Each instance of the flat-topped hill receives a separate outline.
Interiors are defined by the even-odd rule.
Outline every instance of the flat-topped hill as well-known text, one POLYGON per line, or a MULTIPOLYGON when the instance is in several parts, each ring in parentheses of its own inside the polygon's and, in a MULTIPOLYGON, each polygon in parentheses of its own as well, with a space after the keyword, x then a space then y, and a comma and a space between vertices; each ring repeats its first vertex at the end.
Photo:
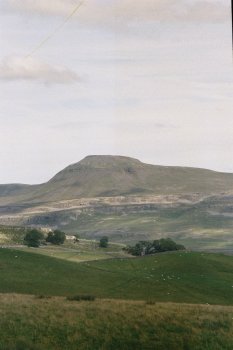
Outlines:
POLYGON ((229 173, 222 173, 204 169, 184 167, 164 166, 147 164, 143 163, 136 159, 122 156, 97 155, 93 156, 89 156, 77 163, 71 165, 62 170, 46 183, 38 185, 0 185, 0 201, 1 205, 7 204, 31 202, 43 202, 65 200, 76 198, 89 197, 104 197, 106 196, 160 194, 182 194, 189 193, 218 194, 222 192, 231 192, 233 189, 233 174, 229 173))

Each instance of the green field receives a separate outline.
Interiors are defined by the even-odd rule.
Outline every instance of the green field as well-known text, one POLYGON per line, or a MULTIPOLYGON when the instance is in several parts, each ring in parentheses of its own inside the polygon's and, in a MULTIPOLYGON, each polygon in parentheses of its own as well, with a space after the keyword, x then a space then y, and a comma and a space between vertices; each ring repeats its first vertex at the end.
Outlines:
POLYGON ((41 245, 40 248, 30 248, 24 245, 24 237, 28 229, 27 228, 15 227, 0 226, 0 246, 4 247, 8 247, 27 252, 35 253, 53 257, 70 261, 78 262, 95 260, 104 259, 119 258, 123 258, 129 256, 121 249, 126 245, 118 243, 109 243, 107 248, 99 248, 99 240, 92 240, 80 239, 76 244, 71 240, 67 239, 64 244, 60 245, 53 245, 49 244, 45 245, 41 245))
POLYGON ((101 298, 113 298, 139 300, 151 299, 156 301, 190 303, 233 305, 233 257, 216 254, 192 253, 187 252, 165 253, 143 258, 113 259, 76 263, 37 254, 2 248, 0 252, 0 292, 7 293, 39 294, 63 296, 78 294, 91 294, 101 298))
POLYGON ((99 241, 83 240, 85 239, 79 241, 77 244, 66 242, 62 245, 51 245, 41 246, 38 248, 34 248, 23 246, 16 246, 13 248, 21 251, 34 253, 61 259, 69 261, 78 262, 106 259, 119 258, 124 258, 130 256, 121 249, 125 246, 121 244, 109 244, 107 248, 100 248, 98 242, 99 241))
MULTIPOLYGON (((232 350, 233 343, 233 257, 220 254, 201 253, 184 251, 180 252, 162 253, 147 257, 107 259, 79 262, 67 261, 67 256, 54 257, 58 251, 52 257, 42 248, 32 250, 28 248, 14 249, 0 248, 0 327, 1 331, 0 350, 119 350, 143 349, 174 350, 232 350), (80 295, 96 297, 94 301, 70 301, 66 298, 73 298, 80 295)), ((119 254, 119 245, 109 246, 113 250, 112 254, 119 254)), ((82 240, 83 247, 90 250, 90 243, 82 240)))
POLYGON ((233 307, 163 303, 152 304, 147 302, 104 300, 98 300, 91 302, 71 302, 61 297, 44 298, 44 299, 33 296, 8 294, 0 296, 0 326, 1 332, 0 349, 9 350, 121 350, 150 350, 231 350, 233 346, 233 307))

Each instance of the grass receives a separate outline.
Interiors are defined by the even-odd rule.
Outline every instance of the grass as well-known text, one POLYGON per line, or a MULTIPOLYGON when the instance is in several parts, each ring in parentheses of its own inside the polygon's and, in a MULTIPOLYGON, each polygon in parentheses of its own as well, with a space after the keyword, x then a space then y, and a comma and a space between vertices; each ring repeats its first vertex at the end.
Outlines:
MULTIPOLYGON (((152 350, 231 350, 233 346, 233 305, 233 278, 233 257, 217 254, 186 252, 164 253, 141 258, 122 258, 83 262, 78 263, 27 251, 3 248, 0 251, 0 327, 1 331, 0 349, 7 350, 115 350, 119 349, 152 350)), ((119 251, 115 245, 115 250, 114 255, 119 251)), ((90 243, 83 241, 83 245, 90 243)))
POLYGON ((166 303, 145 304, 145 302, 106 300, 86 301, 68 301, 64 298, 39 299, 32 296, 12 295, 0 295, 0 326, 1 332, 0 349, 9 350, 78 350, 114 350, 118 349, 129 350, 153 350, 231 350, 233 346, 233 307, 194 305, 166 303))
POLYGON ((104 259, 124 257, 129 256, 121 249, 126 245, 118 243, 109 243, 108 248, 99 248, 99 240, 93 240, 79 239, 79 243, 73 243, 73 241, 67 239, 63 245, 58 246, 54 245, 50 245, 42 246, 38 249, 33 249, 23 245, 24 243, 24 237, 28 229, 22 227, 0 226, 0 245, 4 247, 10 247, 13 245, 14 249, 18 249, 27 252, 31 252, 49 256, 70 261, 78 262, 95 260, 104 259))
POLYGON ((69 296, 68 295, 67 300, 72 301, 93 301, 95 300, 95 296, 91 295, 75 295, 73 296, 69 296))
POLYGON ((41 246, 41 247, 35 249, 24 246, 16 246, 15 249, 26 252, 30 252, 43 255, 61 259, 74 262, 79 262, 97 260, 103 259, 118 258, 123 258, 128 256, 122 249, 125 245, 115 243, 109 244, 107 248, 99 248, 98 241, 90 240, 80 239, 78 243, 71 243, 67 241, 62 245, 58 246, 54 245, 41 246))
POLYGON ((0 201, 4 206, 10 203, 11 205, 19 203, 43 203, 51 201, 79 198, 145 193, 154 194, 201 193, 219 193, 231 191, 233 183, 233 174, 215 172, 203 169, 180 167, 155 166, 143 163, 129 157, 103 156, 89 156, 80 161, 79 163, 73 164, 59 172, 49 181, 40 185, 22 186, 20 189, 14 185, 2 185, 0 189, 1 196, 0 201))
POLYGON ((141 211, 132 210, 125 208, 118 212, 100 212, 84 213, 80 215, 73 222, 72 219, 64 229, 68 232, 78 231, 82 237, 90 239, 97 239, 102 235, 108 235, 112 241, 117 242, 130 243, 134 243, 140 240, 144 240, 157 239, 163 237, 169 237, 191 249, 228 249, 233 251, 233 244, 231 239, 233 228, 233 221, 231 217, 226 217, 218 215, 210 215, 205 207, 189 207, 185 206, 175 208, 157 209, 141 211))
POLYGON ((28 228, 13 226, 6 226, 0 225, 0 244, 17 244, 22 243, 24 237, 28 230, 28 228))
POLYGON ((233 305, 233 257, 216 254, 208 254, 183 252, 158 254, 150 257, 123 259, 113 259, 79 263, 79 264, 36 254, 6 249, 0 249, 0 292, 5 293, 39 294, 53 296, 93 295, 98 298, 111 298, 141 300, 152 300, 164 302, 170 302, 233 305))

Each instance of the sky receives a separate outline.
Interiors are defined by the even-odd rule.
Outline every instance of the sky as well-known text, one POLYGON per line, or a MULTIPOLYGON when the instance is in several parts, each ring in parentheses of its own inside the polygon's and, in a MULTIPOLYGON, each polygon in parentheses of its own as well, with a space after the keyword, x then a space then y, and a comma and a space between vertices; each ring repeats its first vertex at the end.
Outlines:
POLYGON ((231 23, 230 0, 88 0, 81 2, 74 0, 0 0, 0 183, 40 183, 46 181, 67 165, 77 162, 88 155, 99 154, 126 155, 153 164, 198 167, 233 173, 233 68, 231 44, 231 23))

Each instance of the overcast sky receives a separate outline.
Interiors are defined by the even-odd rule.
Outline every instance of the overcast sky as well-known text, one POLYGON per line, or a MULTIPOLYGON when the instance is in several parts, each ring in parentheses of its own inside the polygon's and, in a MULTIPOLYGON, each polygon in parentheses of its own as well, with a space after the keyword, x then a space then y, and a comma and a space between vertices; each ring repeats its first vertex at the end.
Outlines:
POLYGON ((233 70, 231 46, 231 27, 230 0, 86 0, 74 15, 60 30, 56 30, 74 10, 79 3, 77 0, 1 0, 0 5, 0 98, 0 183, 20 182, 27 183, 38 183, 46 181, 58 171, 90 154, 113 154, 130 156, 154 164, 202 167, 216 170, 233 172, 233 70), (41 42, 51 34, 51 38, 39 47, 41 42))

